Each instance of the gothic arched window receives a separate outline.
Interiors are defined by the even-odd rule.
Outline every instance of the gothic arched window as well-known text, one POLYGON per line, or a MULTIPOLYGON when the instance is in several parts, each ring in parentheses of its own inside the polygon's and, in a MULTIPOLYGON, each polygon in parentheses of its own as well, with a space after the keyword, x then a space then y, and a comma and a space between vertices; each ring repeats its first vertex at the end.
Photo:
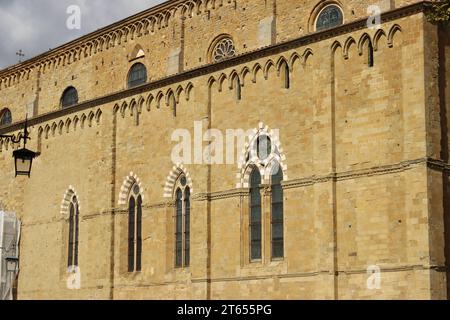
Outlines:
POLYGON ((343 13, 341 9, 341 8, 336 5, 328 5, 320 12, 316 21, 316 31, 320 31, 336 27, 343 24, 343 13))
POLYGON ((64 108, 70 107, 77 104, 78 102, 78 93, 75 87, 68 87, 64 92, 61 98, 61 107, 64 108))
POLYGON ((233 41, 230 37, 222 37, 214 46, 212 52, 211 58, 212 62, 219 62, 235 56, 236 54, 236 49, 235 45, 233 41))
POLYGON ((129 198, 128 223, 128 272, 137 272, 142 270, 142 197, 140 194, 140 189, 139 185, 135 184, 131 189, 129 198))
POLYGON ((281 168, 278 165, 273 168, 277 172, 272 175, 271 186, 271 231, 272 255, 272 259, 278 259, 284 257, 284 214, 283 195, 283 191, 281 183, 283 180, 283 173, 281 168))
POLYGON ((276 136, 272 135, 268 128, 263 128, 252 138, 250 143, 246 152, 246 163, 244 164, 243 179, 244 183, 240 186, 249 187, 249 201, 248 228, 245 232, 249 234, 248 241, 249 250, 245 257, 251 262, 259 262, 266 257, 270 257, 273 261, 285 258, 284 243, 284 206, 283 187, 282 183, 286 178, 286 173, 285 168, 282 163, 283 156, 280 152, 280 146, 276 136), (266 219, 264 213, 267 212, 268 215, 266 219))
POLYGON ((69 268, 78 266, 78 258, 79 236, 79 208, 78 201, 75 195, 73 195, 70 202, 69 207, 69 234, 68 257, 68 266, 69 268))
POLYGON ((8 125, 12 123, 12 115, 10 110, 6 108, 0 111, 0 126, 4 126, 8 125))
POLYGON ((176 187, 175 200, 175 267, 178 268, 189 267, 190 263, 190 219, 191 203, 190 198, 191 194, 190 189, 187 185, 187 180, 185 176, 181 175, 178 180, 176 187))
POLYGON ((260 173, 258 168, 254 168, 251 174, 250 179, 250 227, 250 260, 253 261, 262 259, 262 210, 261 197, 260 186, 262 181, 260 173))
POLYGON ((130 88, 138 86, 146 83, 147 81, 147 70, 145 66, 141 63, 135 63, 130 69, 127 82, 128 84, 128 88, 130 88))

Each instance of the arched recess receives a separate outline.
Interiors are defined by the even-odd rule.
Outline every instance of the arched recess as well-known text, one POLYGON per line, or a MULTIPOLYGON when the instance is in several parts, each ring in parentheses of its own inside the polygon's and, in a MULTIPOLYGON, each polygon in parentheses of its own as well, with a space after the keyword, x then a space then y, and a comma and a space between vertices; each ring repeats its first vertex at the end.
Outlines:
POLYGON ((0 127, 2 126, 6 126, 12 124, 12 115, 11 111, 7 108, 3 108, 5 109, 0 110, 0 127))
POLYGON ((134 185, 138 185, 141 191, 142 200, 144 200, 143 190, 142 184, 140 180, 137 175, 132 172, 130 172, 130 174, 126 177, 125 178, 122 184, 119 195, 119 199, 118 202, 119 206, 127 205, 129 196, 131 189, 134 185))
POLYGON ((237 176, 238 180, 235 188, 248 188, 249 184, 250 174, 254 168, 258 168, 260 172, 263 184, 267 184, 270 183, 271 177, 275 169, 275 166, 283 171, 284 180, 288 179, 286 160, 286 156, 285 155, 279 139, 278 133, 262 123, 260 123, 258 127, 253 130, 253 133, 249 141, 242 150, 241 156, 238 167, 239 171, 237 176), (270 142, 270 150, 264 160, 258 155, 257 146, 260 137, 268 137, 270 142))
POLYGON ((193 184, 191 176, 188 171, 183 164, 179 164, 175 166, 174 166, 167 177, 164 189, 164 198, 168 198, 172 199, 174 195, 175 185, 175 184, 180 176, 180 175, 184 174, 187 180, 187 186, 189 186, 191 194, 193 194, 194 189, 193 188, 193 184))
POLYGON ((388 45, 391 49, 394 45, 394 37, 397 32, 402 32, 402 28, 397 24, 396 24, 392 26, 388 34, 388 45))
POLYGON ((130 59, 128 60, 132 61, 141 58, 145 57, 145 52, 143 48, 140 44, 137 44, 134 48, 130 55, 130 59))

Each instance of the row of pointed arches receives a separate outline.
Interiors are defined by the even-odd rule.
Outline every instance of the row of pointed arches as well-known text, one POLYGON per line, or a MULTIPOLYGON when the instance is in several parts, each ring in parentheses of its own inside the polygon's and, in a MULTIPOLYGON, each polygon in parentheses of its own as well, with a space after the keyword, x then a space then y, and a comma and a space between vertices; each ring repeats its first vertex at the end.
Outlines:
POLYGON ((28 79, 33 70, 37 70, 42 73, 53 70, 58 67, 69 65, 80 60, 121 45, 135 39, 151 33, 153 34, 158 30, 167 28, 174 16, 190 18, 203 12, 216 9, 230 2, 225 0, 188 0, 190 1, 179 2, 175 4, 156 11, 151 9, 141 14, 139 18, 131 20, 129 23, 112 28, 98 35, 87 38, 85 41, 77 43, 70 48, 53 53, 37 63, 23 67, 18 70, 13 70, 8 74, 0 78, 0 89, 9 87, 19 82, 24 79, 28 79))
POLYGON ((115 105, 113 109, 113 114, 119 114, 124 118, 128 111, 129 113, 135 120, 135 124, 139 125, 139 117, 145 107, 149 112, 155 106, 158 110, 164 105, 169 107, 174 117, 177 117, 177 107, 183 96, 186 101, 189 101, 194 87, 192 83, 188 82, 188 83, 180 85, 175 88, 169 88, 166 90, 160 90, 156 93, 151 93, 146 96, 139 96, 138 98, 134 98, 129 101, 124 101, 115 105))
POLYGON ((235 96, 237 100, 240 100, 242 96, 242 89, 248 81, 256 84, 258 75, 261 74, 266 81, 269 77, 270 71, 275 70, 280 80, 280 85, 282 88, 289 89, 291 85, 291 75, 297 63, 305 66, 309 58, 313 53, 312 49, 306 48, 302 54, 296 52, 292 53, 289 57, 281 56, 276 61, 269 59, 263 64, 256 62, 251 68, 247 66, 244 67, 240 70, 233 69, 229 74, 222 73, 217 76, 213 76, 209 78, 208 83, 209 88, 211 88, 213 84, 217 84, 218 91, 221 92, 227 87, 235 92, 235 96))
POLYGON ((382 40, 386 41, 388 47, 392 48, 394 45, 395 36, 397 33, 402 31, 402 28, 397 24, 395 24, 389 28, 389 32, 382 29, 378 29, 371 37, 368 33, 363 33, 357 42, 354 37, 349 37, 343 42, 335 41, 332 46, 332 51, 336 52, 337 47, 342 49, 342 56, 345 60, 350 58, 350 49, 352 46, 356 46, 359 55, 367 55, 368 59, 368 63, 373 65, 373 54, 380 49, 380 44, 382 40))

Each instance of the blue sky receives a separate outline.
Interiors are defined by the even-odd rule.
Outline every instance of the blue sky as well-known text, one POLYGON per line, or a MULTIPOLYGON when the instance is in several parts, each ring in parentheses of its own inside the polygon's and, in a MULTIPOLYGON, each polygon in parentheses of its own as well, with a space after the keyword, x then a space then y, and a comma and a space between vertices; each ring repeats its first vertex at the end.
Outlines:
POLYGON ((26 55, 24 59, 28 59, 95 30, 102 27, 163 2, 163 0, 39 0, 0 0, 0 56, 0 70, 18 62, 17 51, 21 49, 26 55), (66 26, 66 22, 69 17, 66 9, 72 5, 78 5, 81 10, 81 30, 69 30, 66 26))

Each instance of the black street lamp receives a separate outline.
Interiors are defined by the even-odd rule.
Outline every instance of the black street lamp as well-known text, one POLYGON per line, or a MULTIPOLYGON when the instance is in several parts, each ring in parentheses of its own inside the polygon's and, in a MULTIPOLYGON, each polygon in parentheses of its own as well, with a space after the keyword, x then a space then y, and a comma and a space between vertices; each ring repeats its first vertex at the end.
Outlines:
POLYGON ((28 130, 27 117, 25 123, 24 134, 21 136, 20 134, 17 139, 12 135, 0 135, 0 138, 10 138, 14 144, 18 143, 22 140, 24 140, 24 148, 17 150, 13 151, 13 155, 15 162, 15 176, 23 175, 30 177, 33 158, 34 159, 38 154, 30 150, 26 149, 26 145, 27 141, 31 139, 28 135, 28 130))

